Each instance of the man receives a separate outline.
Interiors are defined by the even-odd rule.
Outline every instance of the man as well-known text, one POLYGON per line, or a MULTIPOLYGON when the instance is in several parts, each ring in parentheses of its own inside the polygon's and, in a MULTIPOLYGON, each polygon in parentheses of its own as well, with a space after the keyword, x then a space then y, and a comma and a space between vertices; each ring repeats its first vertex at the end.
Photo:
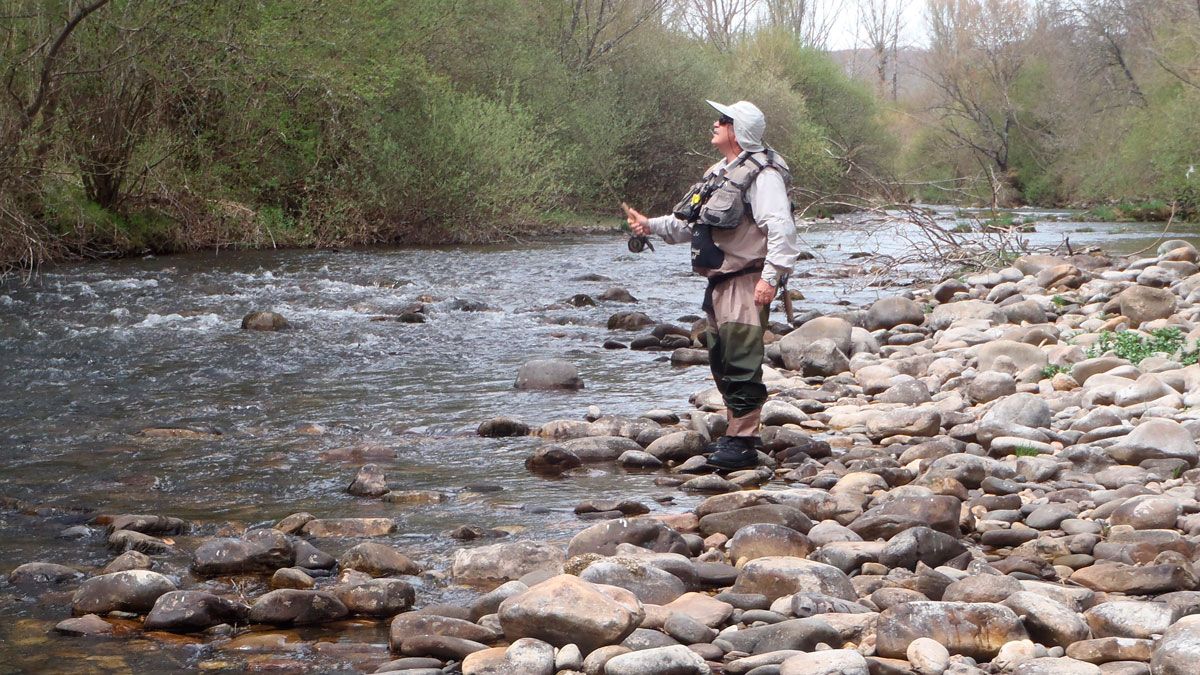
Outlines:
POLYGON ((785 160, 762 142, 766 124, 764 114, 753 104, 742 100, 729 106, 708 101, 721 115, 712 128, 712 144, 723 156, 672 214, 651 219, 630 208, 627 214, 631 230, 638 236, 659 235, 666 243, 692 242, 693 271, 708 278, 704 304, 709 327, 704 339, 709 350, 712 375, 727 407, 728 425, 726 435, 709 445, 708 463, 717 469, 732 470, 756 466, 760 415, 768 394, 762 382, 763 340, 770 305, 782 280, 790 273, 798 255, 797 236, 787 189, 791 178, 785 160))

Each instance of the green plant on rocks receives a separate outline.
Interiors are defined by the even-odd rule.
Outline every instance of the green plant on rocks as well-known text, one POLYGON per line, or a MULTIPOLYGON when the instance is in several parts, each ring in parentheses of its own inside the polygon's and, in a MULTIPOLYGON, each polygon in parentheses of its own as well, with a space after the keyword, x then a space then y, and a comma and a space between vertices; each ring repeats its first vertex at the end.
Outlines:
POLYGON ((1060 373, 1069 373, 1072 367, 1065 365, 1046 365, 1041 371, 1041 379, 1049 379, 1060 373))
POLYGON ((1061 295, 1056 295, 1051 298, 1051 302, 1058 307, 1063 307, 1071 304, 1071 301, 1061 295))
POLYGON ((1200 355, 1195 351, 1184 351, 1185 336, 1178 327, 1165 327, 1150 331, 1149 336, 1144 336, 1134 331, 1102 332, 1096 342, 1087 350, 1088 358, 1094 358, 1111 351, 1118 357, 1129 361, 1135 365, 1155 354, 1162 353, 1172 356, 1179 355, 1186 366, 1195 363, 1200 355))
POLYGON ((1032 447, 1023 445, 1015 448, 1013 454, 1019 457, 1034 457, 1041 454, 1038 450, 1032 447))

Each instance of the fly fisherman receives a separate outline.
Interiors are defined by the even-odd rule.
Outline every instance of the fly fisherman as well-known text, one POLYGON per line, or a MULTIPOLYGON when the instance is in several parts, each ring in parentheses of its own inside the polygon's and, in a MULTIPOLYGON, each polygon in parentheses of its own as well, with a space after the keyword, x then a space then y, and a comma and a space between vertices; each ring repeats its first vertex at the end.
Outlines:
POLYGON ((707 446, 709 464, 720 470, 734 470, 756 466, 761 410, 768 394, 763 382, 764 335, 770 304, 798 257, 798 243, 788 190, 791 178, 785 159, 762 142, 766 121, 759 108, 745 100, 729 105, 707 101, 721 116, 713 125, 711 143, 725 157, 707 171, 702 182, 696 184, 672 214, 650 219, 633 209, 626 211, 630 228, 636 236, 658 235, 667 243, 691 242, 693 271, 708 278, 703 304, 709 324, 704 340, 709 350, 712 375, 725 403, 728 420, 727 434, 707 446))

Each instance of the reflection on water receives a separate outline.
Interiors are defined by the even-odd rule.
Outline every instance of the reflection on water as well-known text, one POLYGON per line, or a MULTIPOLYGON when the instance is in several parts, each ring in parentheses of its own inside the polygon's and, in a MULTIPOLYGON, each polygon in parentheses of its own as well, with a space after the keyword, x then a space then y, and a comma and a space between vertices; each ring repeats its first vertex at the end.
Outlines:
MULTIPOLYGON (((535 442, 529 439, 480 439, 472 432, 480 420, 504 413, 535 424, 558 418, 579 419, 593 403, 606 414, 633 415, 658 406, 686 411, 688 394, 708 385, 704 368, 672 369, 662 353, 604 350, 604 339, 633 337, 605 330, 607 316, 633 308, 665 321, 697 313, 703 283, 687 273, 687 247, 659 246, 656 253, 629 254, 620 235, 592 235, 526 245, 328 252, 227 252, 62 266, 42 275, 34 285, 0 287, 0 494, 40 506, 38 514, 0 510, 0 573, 33 559, 97 569, 111 558, 98 532, 81 540, 62 539, 58 533, 98 512, 163 513, 192 520, 206 536, 225 527, 264 524, 302 509, 323 517, 384 515, 398 519, 399 531, 390 541, 436 570, 444 570, 456 542, 443 534, 459 524, 525 529, 517 535, 563 540, 581 527, 569 509, 581 499, 602 495, 640 498, 658 509, 679 510, 695 503, 682 495, 666 508, 653 503, 653 476, 600 467, 566 481, 530 477, 521 464, 535 442), (408 508, 349 496, 344 490, 361 463, 382 464, 396 489, 438 490, 451 496, 444 504, 408 508), (578 366, 587 388, 574 394, 518 392, 511 387, 520 363, 539 356, 565 358, 578 366), (239 331, 240 317, 254 310, 277 310, 296 328, 276 334, 239 331), (597 296, 613 284, 628 288, 641 302, 577 308, 559 302, 579 292, 597 296), (207 432, 199 439, 146 438, 140 429, 178 425, 207 432), (395 316, 418 300, 431 303, 426 324, 370 320, 395 316), (460 299, 485 304, 482 311, 462 311, 460 299), (498 485, 502 491, 471 491, 468 485, 498 485), (611 281, 579 281, 588 274, 606 275, 611 281)), ((218 664, 226 656, 214 642, 173 637, 170 644, 139 638, 90 645, 46 632, 69 613, 69 593, 0 588, 0 665, 14 670, 149 671, 218 664)), ((907 252, 908 244, 888 225, 869 220, 860 227, 817 225, 803 235, 817 259, 800 264, 793 286, 807 296, 798 308, 826 310, 869 302, 885 291, 864 287, 849 256, 856 251, 907 252)), ((1057 245, 1066 234, 1077 248, 1102 243, 1108 249, 1138 249, 1159 226, 1043 222, 1027 238, 1033 246, 1057 245)), ((323 670, 378 661, 386 631, 370 623, 337 630, 340 640, 374 645, 353 656, 303 643, 264 654, 323 670)), ((419 599, 456 598, 456 590, 428 580, 419 599)), ((187 537, 164 570, 185 576, 187 537)), ((321 542, 334 555, 349 544, 321 542)), ((298 637, 338 639, 316 630, 298 637)))

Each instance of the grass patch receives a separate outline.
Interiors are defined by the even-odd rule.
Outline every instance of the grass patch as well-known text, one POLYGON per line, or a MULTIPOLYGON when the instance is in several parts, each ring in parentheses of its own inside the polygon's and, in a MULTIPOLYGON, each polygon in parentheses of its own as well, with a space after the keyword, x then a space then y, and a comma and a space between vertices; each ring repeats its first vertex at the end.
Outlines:
POLYGON ((1073 303, 1069 300, 1061 295, 1054 295, 1051 300, 1052 304, 1061 308, 1073 303))
POLYGON ((1166 221, 1171 215, 1171 205, 1163 199, 1150 199, 1148 200, 1124 201, 1113 204, 1105 204, 1097 205, 1084 212, 1083 216, 1086 220, 1101 222, 1143 222, 1166 221))
POLYGON ((1014 450, 1014 455, 1021 457, 1032 457, 1039 456, 1041 453, 1035 448, 1028 446, 1017 446, 1014 450))

